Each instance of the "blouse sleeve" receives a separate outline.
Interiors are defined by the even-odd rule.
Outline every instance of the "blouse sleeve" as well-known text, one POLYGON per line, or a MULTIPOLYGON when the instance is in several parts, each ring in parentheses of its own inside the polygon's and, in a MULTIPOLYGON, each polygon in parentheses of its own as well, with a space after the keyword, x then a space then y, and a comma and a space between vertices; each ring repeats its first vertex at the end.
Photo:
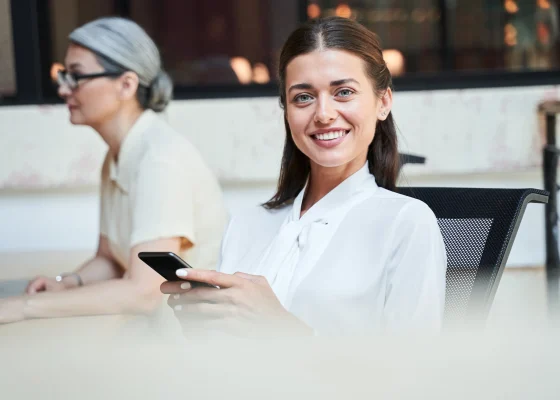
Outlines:
POLYGON ((393 249, 390 255, 388 269, 388 283, 385 300, 384 315, 385 328, 389 331, 405 331, 416 330, 432 332, 437 332, 441 329, 445 300, 445 278, 447 262, 444 242, 435 216, 427 205, 419 201, 411 201, 399 214, 393 236, 393 249))
POLYGON ((139 167, 131 213, 132 227, 130 243, 131 247, 140 243, 165 238, 177 237, 188 240, 191 244, 196 244, 194 217, 195 208, 193 191, 197 189, 192 181, 192 172, 180 164, 170 163, 163 160, 144 160, 139 167))

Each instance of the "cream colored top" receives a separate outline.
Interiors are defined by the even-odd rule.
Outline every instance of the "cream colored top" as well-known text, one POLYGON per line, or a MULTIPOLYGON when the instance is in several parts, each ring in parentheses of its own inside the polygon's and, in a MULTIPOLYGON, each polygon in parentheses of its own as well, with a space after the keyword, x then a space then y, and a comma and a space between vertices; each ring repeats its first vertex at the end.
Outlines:
POLYGON ((141 243, 164 238, 182 237, 195 245, 190 249, 181 251, 180 255, 195 268, 214 269, 218 260, 222 235, 227 221, 227 215, 220 186, 216 178, 205 163, 196 148, 183 136, 177 132, 154 112, 148 109, 141 115, 122 142, 117 164, 108 152, 102 169, 100 233, 108 238, 113 256, 124 268, 128 268, 131 247, 141 243))

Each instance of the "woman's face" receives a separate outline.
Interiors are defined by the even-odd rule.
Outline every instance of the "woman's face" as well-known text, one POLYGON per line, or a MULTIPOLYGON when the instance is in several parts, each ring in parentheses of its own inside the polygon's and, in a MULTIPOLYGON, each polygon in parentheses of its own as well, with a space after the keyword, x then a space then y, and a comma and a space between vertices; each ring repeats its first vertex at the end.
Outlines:
POLYGON ((379 100, 369 78, 366 74, 362 59, 351 53, 340 50, 318 50, 294 58, 286 67, 286 113, 288 122, 295 144, 310 160, 312 168, 323 167, 329 168, 354 166, 354 170, 359 169, 366 161, 368 148, 374 137, 377 120, 384 120, 389 113, 392 103, 392 94, 389 88, 379 100))
MULTIPOLYGON (((58 93, 65 101, 69 110, 71 123, 79 125, 100 126, 103 122, 112 118, 120 108, 122 101, 122 84, 119 79, 114 79, 107 77, 97 77, 99 78, 86 79, 78 81, 78 86, 73 90, 66 85, 59 86, 58 93)), ((104 72, 103 68, 98 62, 94 53, 83 47, 71 43, 67 51, 65 61, 65 67, 68 72, 79 74, 91 74, 104 72)))

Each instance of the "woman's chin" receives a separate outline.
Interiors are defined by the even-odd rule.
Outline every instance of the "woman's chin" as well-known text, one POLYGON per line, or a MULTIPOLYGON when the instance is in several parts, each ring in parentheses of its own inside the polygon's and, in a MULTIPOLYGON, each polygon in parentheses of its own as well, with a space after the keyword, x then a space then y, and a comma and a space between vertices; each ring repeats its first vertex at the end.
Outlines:
POLYGON ((84 125, 85 123, 83 116, 79 115, 78 113, 72 112, 70 113, 70 117, 69 119, 71 124, 76 125, 84 125))
POLYGON ((312 160, 312 164, 314 164, 318 167, 323 168, 335 168, 343 166, 349 163, 349 160, 339 158, 335 157, 323 158, 325 157, 317 157, 316 159, 312 160))

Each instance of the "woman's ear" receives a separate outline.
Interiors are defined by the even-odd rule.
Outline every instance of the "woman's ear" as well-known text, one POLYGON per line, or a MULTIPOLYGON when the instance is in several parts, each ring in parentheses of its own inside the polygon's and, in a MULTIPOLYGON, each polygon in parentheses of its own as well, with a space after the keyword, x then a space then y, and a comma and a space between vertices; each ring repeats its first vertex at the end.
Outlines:
POLYGON ((122 100, 127 100, 135 98, 138 89, 139 83, 138 75, 130 71, 126 71, 120 78, 121 83, 120 94, 122 100))
POLYGON ((387 89, 382 97, 381 97, 379 105, 378 114, 378 119, 382 121, 385 120, 391 111, 392 107, 393 100, 392 91, 389 87, 387 89))

